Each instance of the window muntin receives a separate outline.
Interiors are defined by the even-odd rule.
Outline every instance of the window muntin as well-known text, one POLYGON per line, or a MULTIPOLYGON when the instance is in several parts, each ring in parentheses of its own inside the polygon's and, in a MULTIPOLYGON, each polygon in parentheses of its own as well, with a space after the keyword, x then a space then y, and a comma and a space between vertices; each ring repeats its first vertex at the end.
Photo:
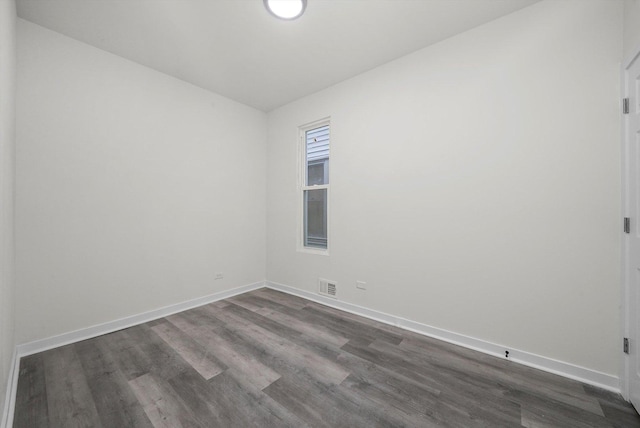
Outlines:
POLYGON ((328 249, 328 205, 329 183, 329 124, 325 123, 303 129, 302 135, 303 139, 304 177, 302 189, 302 241, 303 247, 307 248, 324 250, 328 249))

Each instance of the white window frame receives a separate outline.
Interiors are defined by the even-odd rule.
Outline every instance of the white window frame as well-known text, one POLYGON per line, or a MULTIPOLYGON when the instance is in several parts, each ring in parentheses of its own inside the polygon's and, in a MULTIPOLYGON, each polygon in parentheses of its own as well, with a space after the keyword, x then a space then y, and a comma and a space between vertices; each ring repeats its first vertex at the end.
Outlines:
MULTIPOLYGON (((298 128, 298 140, 297 144, 298 148, 298 179, 297 204, 298 208, 297 217, 297 252, 328 256, 332 242, 331 235, 331 217, 330 213, 331 207, 331 199, 330 184, 306 186, 307 179, 306 150, 306 132, 310 130, 325 126, 329 126, 329 168, 331 168, 331 148, 332 142, 331 138, 332 128, 331 130, 330 116, 326 118, 303 125, 298 128), (319 190, 326 189, 327 195, 327 249, 322 248, 310 247, 304 245, 304 193, 307 190, 319 190)), ((329 183, 331 183, 331 172, 329 175, 329 183)))

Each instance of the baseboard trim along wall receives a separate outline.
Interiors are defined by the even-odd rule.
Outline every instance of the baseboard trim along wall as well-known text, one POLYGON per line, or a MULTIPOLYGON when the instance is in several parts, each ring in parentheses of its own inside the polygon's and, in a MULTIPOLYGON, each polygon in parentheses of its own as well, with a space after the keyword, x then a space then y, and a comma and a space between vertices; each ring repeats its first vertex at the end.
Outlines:
POLYGON ((557 360, 452 332, 381 312, 286 285, 269 281, 265 281, 246 285, 146 312, 48 338, 17 345, 13 355, 11 371, 8 381, 3 417, 0 428, 12 427, 19 372, 20 361, 22 357, 106 334, 230 297, 265 287, 300 297, 331 307, 414 332, 501 358, 505 358, 505 350, 509 351, 509 360, 521 364, 572 379, 615 392, 620 393, 620 383, 618 377, 557 360))
POLYGON ((16 349, 14 349, 11 362, 10 369, 8 376, 4 407, 2 415, 2 420, 0 420, 0 428, 10 428, 13 423, 13 415, 15 407, 15 403, 17 388, 17 383, 19 375, 19 357, 16 349))
POLYGON ((402 318, 346 302, 323 296, 283 284, 267 281, 266 286, 270 288, 320 303, 338 309, 427 336, 441 340, 521 364, 602 388, 613 392, 620 393, 620 381, 618 377, 543 356, 478 339, 402 318), (509 350, 509 358, 505 357, 505 350, 509 350))
POLYGON ((265 283, 261 281, 220 292, 153 310, 136 315, 131 316, 97 325, 47 338, 23 344, 17 345, 18 356, 22 357, 102 335, 171 315, 180 312, 260 288, 264 287, 265 283))

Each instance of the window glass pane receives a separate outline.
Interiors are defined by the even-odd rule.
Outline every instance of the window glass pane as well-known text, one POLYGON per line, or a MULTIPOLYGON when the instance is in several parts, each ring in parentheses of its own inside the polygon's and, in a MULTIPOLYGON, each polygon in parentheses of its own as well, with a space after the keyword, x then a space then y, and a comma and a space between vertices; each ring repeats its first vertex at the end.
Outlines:
POLYGON ((327 189, 304 190, 304 245, 310 247, 327 248, 327 189))
MULTIPOLYGON (((314 185, 319 185, 326 184, 325 179, 325 162, 317 162, 313 163, 309 163, 307 171, 307 185, 311 186, 314 185)), ((328 160, 325 161, 328 163, 328 160)))
POLYGON ((329 178, 328 170, 329 166, 329 126, 327 125, 307 131, 305 135, 306 139, 306 151, 305 155, 306 169, 306 186, 329 184, 329 178))

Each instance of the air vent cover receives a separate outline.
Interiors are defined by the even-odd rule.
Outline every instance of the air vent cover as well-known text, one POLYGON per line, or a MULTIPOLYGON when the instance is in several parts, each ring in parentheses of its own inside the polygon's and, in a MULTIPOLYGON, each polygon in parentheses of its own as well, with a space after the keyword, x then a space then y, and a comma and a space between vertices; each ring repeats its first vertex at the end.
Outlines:
POLYGON ((335 281, 319 278, 319 286, 318 293, 327 297, 336 298, 337 292, 337 284, 335 281))

